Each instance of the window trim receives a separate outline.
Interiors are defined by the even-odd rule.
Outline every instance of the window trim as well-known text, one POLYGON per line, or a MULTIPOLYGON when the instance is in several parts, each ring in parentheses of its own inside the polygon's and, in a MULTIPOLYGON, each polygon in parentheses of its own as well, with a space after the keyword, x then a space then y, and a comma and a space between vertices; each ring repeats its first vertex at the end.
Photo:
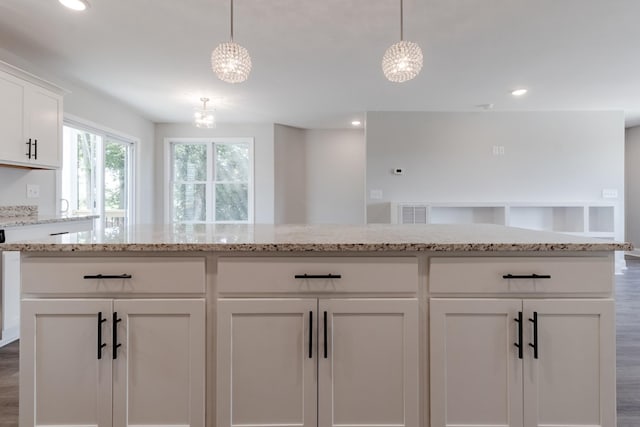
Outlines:
MULTIPOLYGON (((140 143, 140 139, 94 122, 65 112, 63 120, 63 126, 71 127, 99 135, 105 140, 111 138, 131 145, 131 158, 129 161, 131 167, 129 180, 131 181, 130 191, 128 203, 130 208, 130 216, 128 224, 131 225, 138 223, 137 194, 137 174, 140 159, 138 155, 138 148, 140 143)), ((62 182, 62 167, 56 170, 56 212, 61 212, 62 182)), ((102 216, 99 221, 95 224, 102 224, 102 216)), ((103 143, 103 151, 102 155, 104 155, 104 140, 103 143)), ((104 211, 104 205, 100 208, 104 211)))
MULTIPOLYGON (((254 145, 255 139, 252 137, 221 137, 199 138, 167 137, 164 140, 164 163, 163 208, 164 222, 168 224, 172 222, 171 190, 173 166, 172 161, 172 146, 174 143, 181 144, 202 144, 206 145, 225 144, 233 144, 244 143, 249 145, 249 154, 248 207, 248 221, 219 221, 211 222, 207 219, 204 223, 226 224, 251 224, 255 223, 255 168, 254 145)), ((207 212, 214 212, 213 200, 213 196, 206 195, 206 205, 207 212)), ((213 150, 207 149, 207 165, 213 165, 213 150)), ((213 177, 213 168, 207 168, 207 182, 214 182, 213 177)), ((198 224, 202 222, 185 222, 185 224, 198 224)))

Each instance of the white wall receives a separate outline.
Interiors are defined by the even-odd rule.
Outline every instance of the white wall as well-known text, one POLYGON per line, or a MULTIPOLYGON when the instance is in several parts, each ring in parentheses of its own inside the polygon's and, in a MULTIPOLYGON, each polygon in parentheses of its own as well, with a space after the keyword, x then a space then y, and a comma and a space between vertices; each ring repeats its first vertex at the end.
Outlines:
POLYGON ((307 223, 316 224, 322 223, 341 224, 361 224, 365 222, 365 202, 364 198, 365 176, 365 153, 364 132, 360 130, 307 130, 305 134, 307 175, 307 223))
POLYGON ((276 223, 345 224, 356 224, 364 222, 364 185, 365 155, 364 132, 360 130, 320 130, 300 129, 276 124, 275 158, 276 162, 276 223))
POLYGON ((390 222, 388 201, 470 202, 530 201, 543 202, 600 201, 602 189, 618 189, 619 229, 623 228, 624 196, 624 118, 622 112, 511 112, 451 113, 401 112, 368 112, 367 117, 366 148, 367 170, 366 174, 368 222, 390 222), (383 191, 383 200, 371 200, 369 191, 375 189, 383 191), (504 146, 505 155, 493 156, 493 145, 504 146), (392 175, 391 170, 398 167, 406 169, 403 176, 392 175))
POLYGON ((155 136, 156 152, 155 161, 156 165, 155 182, 155 190, 157 195, 155 203, 155 209, 162 218, 161 222, 165 222, 169 219, 164 217, 164 200, 166 193, 164 186, 164 146, 166 138, 195 138, 218 137, 254 137, 254 173, 255 193, 254 207, 256 223, 274 223, 274 124, 217 124, 216 129, 198 129, 192 123, 178 124, 161 123, 155 125, 155 136))
MULTIPOLYGON (((35 61, 31 62, 10 51, 0 48, 0 59, 62 87, 70 92, 64 96, 64 113, 89 121, 140 140, 137 149, 136 203, 138 207, 137 220, 141 223, 151 223, 157 221, 154 209, 144 209, 144 206, 154 206, 154 192, 148 190, 154 186, 154 124, 131 107, 101 92, 85 87, 78 83, 66 80, 60 76, 54 75, 44 67, 39 67, 35 61)), ((44 213, 54 213, 58 197, 56 193, 56 171, 40 171, 14 170, 0 167, 0 205, 23 204, 34 204, 34 200, 38 202, 40 211, 44 213), (40 199, 24 199, 26 191, 26 183, 40 184, 40 199)))
POLYGON ((635 248, 640 248, 640 127, 634 127, 626 130, 625 147, 625 170, 626 192, 626 231, 625 240, 634 244, 635 248))
POLYGON ((273 127, 275 132, 274 151, 275 192, 274 199, 275 208, 274 219, 276 224, 298 224, 307 222, 307 196, 306 192, 307 178, 307 163, 305 137, 306 130, 277 124, 273 127))

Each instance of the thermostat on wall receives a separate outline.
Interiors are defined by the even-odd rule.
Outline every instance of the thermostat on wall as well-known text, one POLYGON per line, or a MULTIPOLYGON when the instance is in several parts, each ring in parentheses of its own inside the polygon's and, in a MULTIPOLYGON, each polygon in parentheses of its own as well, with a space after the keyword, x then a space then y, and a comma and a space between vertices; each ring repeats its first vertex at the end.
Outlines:
POLYGON ((392 171, 394 175, 403 175, 404 173, 404 169, 402 168, 393 168, 392 171))

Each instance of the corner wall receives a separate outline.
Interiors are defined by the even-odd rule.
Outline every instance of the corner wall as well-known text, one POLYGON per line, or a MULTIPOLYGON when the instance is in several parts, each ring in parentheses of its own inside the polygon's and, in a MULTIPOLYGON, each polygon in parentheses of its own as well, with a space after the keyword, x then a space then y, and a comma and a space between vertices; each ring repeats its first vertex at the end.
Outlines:
POLYGON ((626 231, 625 240, 634 244, 636 248, 640 249, 640 127, 634 127, 626 130, 625 141, 625 170, 626 192, 626 216, 625 220, 626 224, 626 231))

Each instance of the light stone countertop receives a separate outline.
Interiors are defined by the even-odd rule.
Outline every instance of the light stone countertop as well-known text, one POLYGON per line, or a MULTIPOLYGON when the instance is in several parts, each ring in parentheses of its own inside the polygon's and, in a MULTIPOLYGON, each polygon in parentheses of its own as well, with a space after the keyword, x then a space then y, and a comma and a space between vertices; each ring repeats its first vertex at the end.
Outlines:
POLYGON ((33 215, 0 217, 0 228, 11 227, 16 227, 30 225, 48 224, 66 222, 87 220, 99 218, 99 215, 44 215, 37 214, 33 215))
POLYGON ((141 225, 120 229, 95 230, 45 238, 37 241, 0 244, 0 250, 31 252, 295 252, 473 252, 479 251, 500 252, 549 252, 633 250, 632 244, 555 233, 484 224, 464 225, 260 225, 200 225, 141 225))

